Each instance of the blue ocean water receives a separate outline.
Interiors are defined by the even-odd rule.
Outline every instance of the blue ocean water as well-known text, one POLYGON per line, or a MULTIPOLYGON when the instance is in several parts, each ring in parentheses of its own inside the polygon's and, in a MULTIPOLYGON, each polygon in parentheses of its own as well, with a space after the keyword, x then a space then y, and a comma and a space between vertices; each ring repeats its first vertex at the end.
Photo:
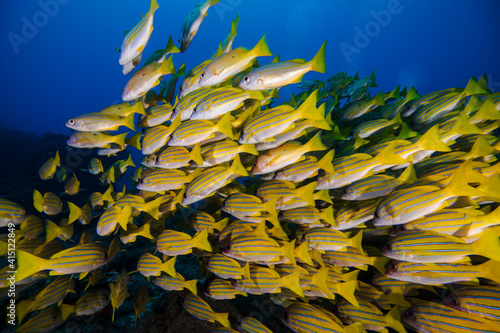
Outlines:
MULTIPOLYGON (((284 0, 280 1, 248 0, 224 0, 212 8, 191 45, 185 53, 174 56, 174 62, 178 68, 184 61, 188 70, 209 57, 225 37, 236 14, 242 15, 234 46, 253 47, 264 33, 272 51, 283 59, 312 58, 324 40, 328 40, 326 54, 327 74, 308 73, 304 79, 326 79, 335 72, 343 71, 353 75, 359 71, 361 77, 367 76, 375 69, 378 87, 388 92, 399 84, 406 86, 414 85, 420 93, 453 87, 464 87, 471 76, 487 75, 492 92, 500 90, 500 64, 498 57, 500 46, 500 2, 493 0, 432 1, 428 0, 366 0, 362 1, 334 0, 284 0)), ((48 131, 65 134, 71 131, 63 126, 70 117, 90 112, 96 112, 110 104, 120 102, 121 92, 129 77, 122 74, 115 48, 119 48, 123 39, 123 32, 132 28, 149 9, 149 1, 125 0, 89 1, 67 0, 25 0, 21 1, 2 1, 0 27, 2 37, 0 70, 2 83, 1 127, 21 130, 40 135, 48 131)), ((154 30, 144 53, 146 58, 154 51, 164 47, 170 34, 176 42, 181 36, 181 28, 186 16, 197 1, 173 1, 159 0, 160 9, 155 13, 154 30)), ((286 99, 294 88, 285 88, 279 94, 286 99)), ((261 64, 272 60, 260 58, 261 64)))

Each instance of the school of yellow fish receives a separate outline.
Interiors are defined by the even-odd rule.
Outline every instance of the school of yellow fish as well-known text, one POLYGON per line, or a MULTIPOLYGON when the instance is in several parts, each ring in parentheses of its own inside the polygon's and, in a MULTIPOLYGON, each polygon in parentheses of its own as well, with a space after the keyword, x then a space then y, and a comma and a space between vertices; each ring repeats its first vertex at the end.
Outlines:
MULTIPOLYGON (((57 327, 72 316, 89 316, 112 304, 112 321, 127 298, 130 274, 140 274, 167 291, 189 289, 182 306, 194 317, 222 325, 210 332, 272 332, 255 318, 228 318, 228 313, 216 313, 198 294, 218 300, 263 293, 285 310, 280 320, 294 332, 362 332, 366 330, 407 332, 500 332, 500 165, 496 160, 500 144, 497 138, 500 121, 500 93, 491 94, 485 78, 471 78, 465 88, 452 88, 421 95, 412 87, 370 96, 370 88, 376 87, 374 73, 364 79, 338 72, 327 80, 302 80, 307 72, 326 73, 325 42, 312 59, 281 60, 273 54, 264 36, 251 48, 233 48, 239 17, 232 21, 230 32, 212 56, 188 72, 174 65, 173 58, 187 50, 207 13, 219 0, 209 0, 194 7, 183 27, 179 49, 170 38, 165 49, 156 51, 131 76, 123 91, 123 103, 111 105, 98 112, 77 116, 65 124, 75 131, 66 144, 80 148, 99 148, 98 155, 112 155, 130 146, 143 152, 142 166, 136 167, 130 157, 104 167, 107 161, 93 158, 87 170, 109 186, 108 191, 92 193, 82 208, 52 192, 33 191, 33 207, 41 214, 29 215, 26 209, 7 199, 0 199, 0 227, 16 226, 15 237, 3 233, 0 249, 9 262, 0 271, 0 287, 8 291, 10 271, 14 271, 18 292, 45 278, 49 281, 42 289, 17 302, 16 322, 19 332, 38 332, 57 327), (148 238, 155 249, 140 256, 135 272, 124 272, 112 278, 107 291, 96 287, 106 271, 106 264, 114 259, 123 244, 133 243, 139 237, 148 238), (203 264, 205 281, 202 291, 198 280, 187 281, 175 269, 176 257, 195 254, 203 264), (116 184, 128 168, 134 168, 134 188, 120 190, 116 184), (279 100, 278 89, 295 83, 303 91, 286 101, 279 100), (75 291, 75 283, 87 285, 75 304, 65 304, 65 295, 75 291), (192 229, 190 234, 165 227, 169 219, 192 229), (82 232, 75 233, 75 222, 91 226, 82 232), (135 132, 109 134, 123 126, 135 132), (184 76, 179 94, 175 90, 177 79, 184 76), (15 261, 7 244, 15 242, 15 261), (179 212, 194 212, 187 218, 179 212)), ((159 5, 151 0, 150 10, 124 38, 119 59, 125 75, 137 67, 153 29, 153 16, 159 5)), ((39 174, 43 180, 65 179, 64 192, 69 196, 79 195, 80 184, 76 174, 63 176, 58 152, 40 167, 39 174)), ((147 288, 143 285, 135 292, 134 307, 137 320, 148 302, 147 288)))

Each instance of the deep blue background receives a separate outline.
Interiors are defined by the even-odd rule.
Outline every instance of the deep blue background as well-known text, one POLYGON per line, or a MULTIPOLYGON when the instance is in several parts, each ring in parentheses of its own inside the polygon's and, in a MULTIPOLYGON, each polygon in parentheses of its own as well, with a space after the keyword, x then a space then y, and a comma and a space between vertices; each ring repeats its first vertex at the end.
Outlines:
MULTIPOLYGON (((185 53, 173 56, 176 68, 186 61, 188 70, 210 56, 229 31, 231 20, 239 12, 241 16, 235 46, 253 47, 265 32, 271 49, 283 59, 304 58, 308 60, 315 54, 323 41, 327 39, 327 74, 310 73, 304 77, 325 79, 339 71, 347 71, 352 75, 359 70, 361 76, 368 76, 375 68, 379 87, 389 92, 398 84, 416 86, 420 93, 452 87, 464 87, 471 76, 489 75, 491 90, 500 91, 500 1, 494 0, 422 0, 378 1, 324 0, 289 0, 285 1, 261 0, 222 0, 222 3, 211 8, 191 46, 185 53), (384 26, 377 24, 372 14, 394 7, 397 12, 390 15, 390 22, 384 26), (355 43, 356 29, 363 30, 372 27, 372 37, 362 45, 355 43), (348 59, 341 50, 341 43, 362 47, 348 59)), ((38 134, 48 131, 59 133, 70 133, 63 123, 72 116, 97 111, 109 105, 120 101, 121 91, 130 76, 122 76, 115 47, 119 48, 123 39, 123 31, 131 29, 149 9, 149 0, 59 0, 58 12, 51 16, 39 13, 44 10, 36 0, 6 1, 0 3, 1 51, 0 55, 1 99, 1 127, 23 130, 38 134), (15 48, 9 38, 15 35, 23 37, 23 27, 26 21, 33 23, 37 18, 40 28, 15 48)), ((197 0, 176 1, 158 0, 160 7, 156 12, 153 32, 144 54, 145 59, 155 50, 164 47, 170 34, 176 42, 181 36, 180 30, 186 16, 197 0)), ((271 61, 269 57, 258 59, 261 64, 271 61)), ((284 97, 289 96, 290 88, 279 94, 284 97)), ((57 0, 40 1, 50 3, 57 0)))

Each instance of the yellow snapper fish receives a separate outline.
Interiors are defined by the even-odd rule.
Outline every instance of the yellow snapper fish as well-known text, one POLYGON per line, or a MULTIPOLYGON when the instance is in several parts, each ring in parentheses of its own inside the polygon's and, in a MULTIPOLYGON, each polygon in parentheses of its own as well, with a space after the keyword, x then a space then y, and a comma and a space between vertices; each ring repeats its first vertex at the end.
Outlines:
POLYGON ((49 220, 45 220, 46 242, 50 242, 52 239, 59 238, 62 240, 69 240, 73 236, 74 228, 72 224, 68 224, 68 219, 63 219, 60 224, 60 226, 49 220))
POLYGON ((20 229, 15 231, 16 237, 16 242, 22 238, 29 239, 34 239, 38 237, 42 233, 44 229, 44 225, 42 220, 38 217, 34 215, 30 215, 23 219, 20 225, 20 229))
POLYGON ((388 332, 386 327, 390 327, 400 333, 405 333, 407 332, 401 322, 401 311, 398 306, 393 307, 385 316, 380 309, 370 302, 365 300, 360 299, 357 307, 344 300, 340 300, 337 304, 338 316, 348 323, 361 322, 365 329, 381 332, 388 332))
POLYGON ((173 106, 168 103, 164 103, 166 104, 157 105, 154 107, 148 109, 145 115, 141 117, 138 123, 138 127, 152 127, 160 125, 166 121, 170 120, 172 113, 173 106))
POLYGON ((222 254, 214 254, 209 257, 205 264, 207 269, 214 274, 223 279, 240 279, 244 277, 250 278, 249 264, 248 262, 242 267, 237 261, 233 259, 222 254))
POLYGON ((175 119, 180 113, 182 122, 189 119, 196 108, 199 102, 207 96, 219 90, 220 89, 214 89, 210 87, 205 87, 203 88, 197 89, 185 94, 181 99, 176 99, 174 107, 172 110, 172 114, 171 119, 175 119))
POLYGON ((60 167, 60 158, 59 151, 56 151, 56 152, 55 156, 50 158, 39 168, 39 172, 38 172, 41 179, 44 180, 52 179, 56 173, 58 167, 60 167))
POLYGON ((260 111, 245 124, 239 139, 240 144, 249 144, 262 142, 267 140, 294 127, 294 122, 300 119, 320 120, 324 120, 325 109, 323 103, 318 109, 316 106, 318 99, 318 93, 316 89, 307 99, 304 103, 296 109, 287 105, 280 106, 276 108, 260 111))
POLYGON ((12 223, 16 225, 21 223, 25 219, 27 215, 27 211, 23 207, 18 204, 6 199, 0 198, 0 227, 8 226, 9 223, 12 223))
POLYGON ((302 59, 298 59, 287 61, 277 62, 268 64, 255 69, 243 77, 239 83, 239 87, 246 90, 265 90, 279 88, 293 83, 297 83, 301 81, 303 76, 309 71, 313 71, 325 74, 326 70, 325 55, 326 41, 325 41, 315 56, 308 62, 302 59))
POLYGON ((22 323, 27 314, 30 312, 43 309, 60 302, 65 298, 67 294, 74 291, 75 284, 70 276, 62 276, 57 278, 44 288, 31 300, 23 300, 19 302, 17 317, 19 323, 22 323))
POLYGON ((182 30, 182 34, 183 34, 181 42, 180 51, 185 52, 191 43, 195 36, 201 24, 207 15, 210 7, 220 2, 220 0, 208 0, 203 3, 197 3, 192 10, 188 15, 184 23, 182 30))
POLYGON ((183 302, 183 306, 185 310, 196 318, 202 320, 206 321, 213 322, 217 321, 225 327, 230 328, 231 326, 228 317, 229 313, 215 313, 211 307, 200 297, 192 293, 190 293, 185 296, 185 298, 183 302))
POLYGON ((153 191, 157 192, 173 190, 179 189, 183 187, 187 183, 191 183, 200 173, 202 169, 198 169, 193 172, 189 174, 177 169, 172 170, 166 169, 158 169, 151 172, 144 176, 139 184, 137 184, 137 189, 145 191, 153 191))
POLYGON ((265 96, 260 92, 245 91, 237 88, 228 88, 215 91, 199 101, 189 119, 203 119, 210 120, 215 119, 242 106, 246 100, 252 99, 257 100, 264 100, 265 96))
POLYGON ((500 304, 499 306, 500 298, 500 288, 493 286, 481 285, 479 286, 467 286, 455 291, 443 300, 444 305, 466 312, 472 315, 478 315, 487 319, 493 320, 498 322, 500 319, 500 304))
POLYGON ((207 120, 191 120, 181 123, 173 132, 168 142, 168 146, 193 146, 198 143, 202 143, 203 141, 214 137, 216 133, 221 133, 230 138, 234 136, 230 124, 230 114, 226 113, 217 123, 207 120))
POLYGON ((94 244, 86 244, 84 245, 79 245, 66 249, 55 254, 48 259, 44 259, 23 251, 17 251, 16 256, 18 264, 19 264, 17 278, 19 281, 38 272, 46 269, 50 270, 50 275, 59 275, 79 273, 89 272, 102 266, 107 263, 106 249, 100 245, 94 244))
POLYGON ((199 163, 193 159, 193 161, 197 163, 197 166, 204 167, 208 167, 227 162, 231 161, 235 156, 241 153, 245 153, 253 155, 259 155, 254 145, 248 144, 239 145, 238 142, 231 140, 225 140, 205 145, 201 149, 201 163, 199 163))
POLYGON ((109 283, 110 291, 110 296, 111 304, 113 309, 112 322, 114 319, 115 311, 123 304, 125 300, 129 295, 127 288, 130 279, 125 271, 123 271, 116 280, 116 283, 109 283))
POLYGON ((120 56, 119 61, 120 65, 125 65, 128 63, 132 62, 139 57, 142 53, 148 41, 153 29, 153 20, 155 11, 159 8, 159 6, 156 0, 151 0, 150 4, 150 8, 148 12, 134 28, 126 35, 121 47, 120 52, 120 56))
POLYGON ((124 126, 131 129, 131 130, 135 131, 134 120, 134 113, 131 113, 129 116, 121 118, 121 117, 115 115, 100 113, 90 113, 88 114, 82 115, 71 119, 66 122, 65 126, 71 129, 79 131, 92 132, 112 131, 117 130, 120 126, 124 126))
POLYGON ((98 290, 96 291, 92 291, 79 298, 74 305, 62 304, 61 307, 63 314, 63 319, 72 314, 76 316, 82 316, 95 314, 107 306, 110 302, 108 295, 109 292, 104 290, 98 290))
POLYGON ((42 213, 42 211, 48 215, 55 215, 59 214, 62 210, 63 204, 60 198, 55 194, 51 192, 47 192, 42 196, 40 192, 35 189, 33 193, 33 204, 36 210, 42 213))
POLYGON ((120 146, 124 146, 125 144, 126 136, 129 132, 116 135, 109 135, 104 133, 84 132, 79 131, 72 134, 70 138, 66 142, 68 146, 79 148, 107 148, 111 147, 111 144, 116 144, 120 146))
POLYGON ((211 298, 215 300, 234 299, 237 295, 248 296, 246 292, 242 292, 235 289, 232 285, 230 280, 227 280, 216 278, 209 283, 204 293, 206 296, 211 298))
POLYGON ((401 225, 392 226, 389 236, 396 236, 408 230, 428 230, 437 232, 443 234, 452 235, 458 237, 472 237, 480 234, 490 228, 500 224, 500 207, 497 207, 495 210, 487 214, 481 210, 475 209, 443 209, 432 214, 428 214, 423 217, 401 225))
POLYGON ((127 231, 120 231, 119 237, 121 242, 124 244, 127 244, 135 241, 138 236, 141 236, 148 239, 154 240, 154 236, 151 235, 150 230, 151 225, 151 221, 150 221, 140 226, 142 227, 138 227, 133 224, 127 226, 127 231))
POLYGON ((173 277, 177 276, 175 269, 176 256, 175 256, 164 262, 159 258, 149 253, 144 253, 140 258, 138 262, 137 267, 138 271, 143 275, 147 277, 152 276, 160 276, 162 271, 166 273, 173 277))
POLYGON ((252 175, 261 175, 279 170, 291 164, 295 163, 304 159, 303 155, 309 152, 326 150, 328 148, 321 142, 321 132, 319 132, 305 144, 295 141, 291 141, 280 146, 269 150, 259 156, 251 171, 252 175))
POLYGON ((117 104, 113 104, 99 111, 99 113, 118 116, 122 118, 126 118, 128 116, 132 113, 135 113, 143 115, 147 112, 145 112, 144 103, 138 102, 131 104, 127 102, 117 104))
POLYGON ((201 87, 214 86, 230 78, 240 72, 251 66, 256 57, 265 56, 271 56, 272 54, 266 42, 265 36, 263 36, 253 49, 249 50, 243 47, 240 47, 232 50, 219 56, 209 63, 200 76, 199 85, 201 87))
POLYGON ((186 187, 186 191, 181 205, 187 205, 198 201, 215 193, 215 191, 230 183, 235 178, 239 176, 245 177, 248 176, 248 172, 241 163, 239 156, 237 154, 230 167, 221 166, 217 166, 205 169, 190 182, 186 187))
MULTIPOLYGON (((187 74, 183 81, 181 86, 179 90, 179 98, 182 99, 190 93, 201 88, 199 85, 200 76, 205 68, 213 59, 208 59, 195 67, 189 72, 187 74)), ((219 56, 218 52, 215 56, 219 56)))
POLYGON ((324 333, 363 332, 362 325, 359 324, 351 325, 349 332, 343 325, 340 320, 331 313, 318 306, 315 306, 307 303, 299 302, 295 302, 287 308, 280 319, 288 328, 297 333, 315 332, 316 333, 324 333))
POLYGON ((276 293, 281 292, 281 288, 285 287, 291 290, 299 296, 305 296, 299 282, 300 280, 300 274, 298 271, 281 277, 280 274, 273 269, 266 268, 254 265, 250 266, 250 277, 243 277, 242 279, 234 280, 231 285, 238 291, 255 294, 268 293, 276 293))
POLYGON ((500 332, 500 326, 499 321, 493 321, 474 314, 470 314, 435 302, 420 302, 420 304, 415 305, 405 311, 403 315, 403 320, 411 327, 420 332, 452 332, 456 333, 463 332, 479 333, 492 332, 500 332))
POLYGON ((394 189, 404 184, 413 182, 417 180, 413 164, 410 164, 400 176, 396 178, 385 174, 377 175, 373 175, 350 184, 342 191, 341 199, 352 201, 359 201, 377 198, 390 194, 394 189))
POLYGON ((47 332, 52 330, 62 324, 64 320, 62 318, 63 314, 59 306, 55 306, 44 309, 40 312, 31 318, 19 327, 17 328, 16 332, 22 333, 43 332, 47 332))
POLYGON ((223 230, 227 225, 229 221, 229 218, 222 219, 218 222, 216 222, 214 216, 204 212, 199 211, 193 214, 189 218, 189 224, 197 231, 201 231, 204 229, 208 229, 209 233, 216 233, 216 230, 219 231, 223 230))
POLYGON ((235 237, 227 247, 221 252, 227 256, 238 260, 247 261, 269 261, 282 256, 286 257, 292 264, 296 265, 295 256, 294 257, 295 240, 286 243, 282 246, 275 240, 269 237, 265 231, 265 222, 262 222, 256 230, 250 232, 246 232, 235 237))
POLYGON ((373 222, 375 226, 379 226, 396 225, 405 223, 435 212, 452 204, 461 196, 472 197, 482 197, 486 196, 495 198, 498 202, 500 196, 496 192, 499 188, 491 189, 488 188, 493 181, 491 179, 479 187, 473 187, 467 184, 479 176, 480 181, 485 181, 481 177, 487 178, 473 171, 469 162, 465 162, 450 176, 450 180, 448 184, 442 188, 430 185, 424 186, 418 186, 392 192, 379 203, 375 212, 373 222))
POLYGON ((382 254, 393 259, 422 263, 439 263, 469 261, 468 255, 480 255, 495 260, 500 261, 500 242, 498 233, 492 230, 490 230, 483 234, 475 241, 467 244, 463 239, 450 235, 446 235, 430 231, 411 230, 403 233, 391 239, 382 249, 382 254))
POLYGON ((129 80, 123 90, 122 99, 125 101, 131 101, 139 98, 143 96, 152 88, 160 84, 160 78, 164 75, 171 74, 175 74, 175 68, 172 59, 172 55, 161 63, 157 62, 153 62, 136 71, 129 80))
POLYGON ((500 284, 500 276, 498 273, 500 269, 500 262, 490 260, 481 264, 475 265, 470 265, 470 263, 415 263, 403 261, 393 261, 386 266, 385 276, 393 279, 425 285, 438 285, 462 282, 477 282, 479 277, 489 279, 500 284))
POLYGON ((80 183, 77 178, 75 174, 73 172, 73 177, 70 178, 64 185, 64 190, 66 194, 71 195, 76 195, 79 191, 80 187, 80 183))
POLYGON ((188 234, 171 230, 164 230, 158 237, 156 243, 156 249, 160 252, 166 255, 180 255, 192 253, 194 247, 208 252, 212 252, 212 247, 208 240, 208 230, 205 229, 192 237, 188 234))

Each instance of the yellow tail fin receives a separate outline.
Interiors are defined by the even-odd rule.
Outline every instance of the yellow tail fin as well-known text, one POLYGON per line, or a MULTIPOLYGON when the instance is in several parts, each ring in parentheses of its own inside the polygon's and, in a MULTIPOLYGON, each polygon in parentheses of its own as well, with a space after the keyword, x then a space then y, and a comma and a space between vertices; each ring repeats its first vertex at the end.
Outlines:
POLYGON ((248 172, 242 164, 240 158, 238 154, 234 159, 233 162, 228 171, 233 175, 243 176, 244 177, 248 176, 248 172))
POLYGON ((128 132, 124 133, 117 135, 113 137, 113 142, 117 144, 121 147, 124 147, 125 145, 126 135, 127 137, 128 132))
POLYGON ((199 249, 206 250, 204 251, 212 252, 212 248, 210 243, 208 240, 208 229, 203 229, 203 231, 202 231, 193 237, 193 246, 199 249))
POLYGON ((200 145, 198 142, 192 149, 190 153, 190 159, 197 163, 199 166, 203 165, 203 158, 202 158, 200 145))
POLYGON ((337 283, 336 285, 338 294, 340 295, 353 305, 357 307, 359 307, 360 306, 354 294, 356 290, 358 285, 358 281, 347 281, 349 282, 337 283))
POLYGON ((325 120, 325 115, 324 104, 318 108, 316 106, 318 99, 318 88, 312 92, 304 102, 299 107, 295 112, 299 114, 301 118, 313 120, 325 120))
POLYGON ((46 220, 45 223, 46 240, 45 241, 46 243, 51 241, 59 236, 61 232, 61 228, 55 223, 49 220, 46 220))
POLYGON ((22 280, 38 272, 47 268, 48 260, 35 256, 27 252, 20 250, 16 251, 16 258, 18 265, 16 280, 17 282, 22 280))
POLYGON ((123 124, 122 125, 134 131, 135 131, 135 125, 134 118, 135 114, 133 113, 131 113, 131 114, 124 118, 122 118, 123 122, 123 124))
POLYGON ((38 190, 34 189, 33 196, 33 204, 35 208, 38 212, 42 212, 43 210, 44 198, 40 192, 38 190))
POLYGON ((161 76, 169 74, 175 74, 176 71, 175 70, 174 64, 172 60, 172 55, 170 55, 167 59, 162 62, 160 66, 160 74, 161 76))
POLYGON ((318 165, 319 169, 321 169, 330 174, 334 174, 335 172, 335 170, 332 163, 333 157, 334 159, 335 150, 330 150, 324 157, 319 160, 318 165))
POLYGON ((158 220, 159 216, 159 208, 162 203, 163 199, 164 198, 160 197, 156 199, 148 202, 143 205, 142 210, 147 213, 155 219, 158 220))
POLYGON ((303 262, 311 266, 315 266, 310 255, 309 254, 309 245, 307 241, 306 241, 301 244, 295 248, 294 252, 294 256, 299 259, 303 262))
POLYGON ((82 214, 82 210, 79 207, 72 203, 68 201, 67 204, 69 208, 70 211, 68 219, 68 224, 70 224, 77 220, 82 214))
POLYGON ((322 143, 321 138, 321 131, 320 131, 303 146, 306 152, 319 151, 325 150, 329 147, 327 147, 322 143))
POLYGON ((354 237, 353 237, 349 239, 349 245, 354 248, 358 249, 361 253, 365 253, 362 246, 362 239, 363 233, 361 229, 354 237))
POLYGON ((389 327, 393 328, 395 330, 399 333, 405 333, 407 332, 404 326, 402 325, 401 320, 401 314, 400 310, 398 306, 394 306, 385 316, 385 320, 389 327))
POLYGON ((151 0, 150 4, 150 8, 149 13, 153 14, 156 10, 157 8, 158 10, 159 6, 156 0, 151 0))
POLYGON ((479 239, 472 243, 475 250, 477 254, 499 262, 500 262, 500 239, 498 233, 492 230, 489 230, 482 236, 479 239))
POLYGON ((251 51, 256 57, 263 56, 272 56, 272 54, 270 50, 266 40, 266 36, 264 35, 261 39, 255 46, 251 51))
POLYGON ((417 143, 422 149, 436 151, 447 152, 452 150, 440 139, 439 134, 439 123, 431 128, 425 133, 422 136, 417 142, 417 143))
POLYGON ((226 113, 220 120, 216 125, 216 130, 221 133, 225 134, 228 138, 233 138, 233 134, 230 122, 231 113, 226 113))
POLYGON ((185 282, 185 288, 189 290, 194 294, 197 295, 197 284, 198 280, 196 279, 188 281, 185 282))
POLYGON ((290 262, 294 265, 292 266, 296 266, 296 262, 294 254, 295 244, 295 239, 290 242, 286 243, 282 248, 283 248, 283 255, 290 260, 290 262))
POLYGON ((337 226, 334 215, 334 211, 333 206, 330 206, 324 210, 320 213, 321 218, 325 221, 332 226, 336 227, 337 226))
POLYGON ((227 328, 231 328, 231 324, 229 321, 228 317, 229 313, 215 313, 216 320, 222 325, 227 328))
POLYGON ((177 275, 175 268, 176 258, 176 256, 174 256, 164 263, 162 265, 161 270, 173 277, 176 277, 177 275))
POLYGON ((300 285, 300 273, 297 271, 293 273, 282 277, 283 286, 291 290, 298 295, 304 298, 304 294, 302 289, 300 285))
POLYGON ((309 63, 310 65, 310 70, 313 71, 321 73, 326 73, 326 69, 325 52, 327 41, 325 41, 320 48, 317 53, 309 63))
POLYGON ((301 187, 297 189, 297 196, 309 205, 311 206, 315 206, 315 203, 313 195, 317 185, 317 182, 313 182, 309 184, 301 187))
POLYGON ((60 157, 59 152, 57 149, 54 159, 54 164, 56 167, 60 167, 61 163, 60 162, 60 157))

